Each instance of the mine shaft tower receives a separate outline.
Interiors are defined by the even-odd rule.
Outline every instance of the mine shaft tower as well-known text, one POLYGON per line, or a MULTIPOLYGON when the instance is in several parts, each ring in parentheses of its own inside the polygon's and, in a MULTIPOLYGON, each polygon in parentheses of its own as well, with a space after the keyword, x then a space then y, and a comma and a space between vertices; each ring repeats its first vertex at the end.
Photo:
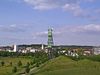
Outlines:
POLYGON ((48 29, 48 58, 50 59, 54 58, 54 54, 53 51, 54 53, 53 48, 53 44, 54 46, 53 39, 53 34, 52 33, 53 29, 48 29))

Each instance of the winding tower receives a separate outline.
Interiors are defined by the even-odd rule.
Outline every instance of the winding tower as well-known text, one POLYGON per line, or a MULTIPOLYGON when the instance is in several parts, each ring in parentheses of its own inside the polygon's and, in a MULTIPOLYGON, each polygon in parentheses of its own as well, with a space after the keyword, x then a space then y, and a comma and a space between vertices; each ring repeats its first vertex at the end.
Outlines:
POLYGON ((52 33, 53 29, 49 28, 51 29, 48 29, 48 58, 50 59, 54 58, 54 54, 53 51, 54 53, 53 48, 53 44, 54 46, 53 39, 53 34, 52 33))

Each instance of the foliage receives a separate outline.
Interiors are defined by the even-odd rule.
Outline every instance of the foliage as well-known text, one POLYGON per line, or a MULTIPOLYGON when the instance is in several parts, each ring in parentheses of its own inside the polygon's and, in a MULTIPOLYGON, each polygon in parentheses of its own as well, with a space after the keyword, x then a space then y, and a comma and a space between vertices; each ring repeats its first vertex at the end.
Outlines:
POLYGON ((3 61, 1 61, 1 66, 4 66, 5 62, 3 61))
POLYGON ((25 69, 25 72, 28 73, 29 73, 30 69, 28 65, 25 69))
POLYGON ((36 66, 37 67, 39 67, 39 63, 37 61, 36 66))
POLYGON ((16 73, 17 71, 17 67, 15 65, 12 70, 13 73, 16 73))
POLYGON ((85 59, 92 60, 92 61, 96 61, 100 62, 100 55, 96 55, 88 56, 81 55, 77 58, 78 57, 67 56, 73 60, 77 61, 85 59))
POLYGON ((12 62, 10 62, 9 65, 12 66, 12 62))
POLYGON ((5 65, 3 66, 0 66, 0 75, 14 75, 14 72, 13 74, 12 70, 14 67, 15 65, 17 68, 17 72, 23 71, 21 70, 24 69, 24 64, 25 66, 27 62, 31 62, 33 58, 25 57, 26 56, 22 57, 0 57, 0 65, 1 65, 1 61, 4 61, 5 63, 5 65), (20 59, 23 65, 20 67, 17 65, 20 59), (12 66, 9 64, 12 63, 12 66))
POLYGON ((28 63, 27 61, 26 67, 29 67, 30 65, 29 61, 28 63))
POLYGON ((20 61, 18 61, 17 65, 20 66, 22 66, 22 62, 20 61))
POLYGON ((0 60, 6 62, 5 65, 7 66, 2 67, 4 66, 0 67, 0 75, 13 75, 14 72, 13 71, 14 69, 13 64, 14 66, 17 65, 17 72, 18 72, 24 69, 25 67, 25 69, 30 68, 34 67, 32 66, 36 67, 37 64, 37 67, 46 62, 47 60, 48 62, 48 57, 47 53, 46 53, 43 51, 38 51, 35 53, 25 53, 27 54, 23 53, 11 52, 4 51, 0 51, 0 55, 1 59, 0 60))
POLYGON ((90 59, 88 60, 96 61, 100 62, 100 55, 95 55, 91 56, 87 56, 84 58, 90 59))

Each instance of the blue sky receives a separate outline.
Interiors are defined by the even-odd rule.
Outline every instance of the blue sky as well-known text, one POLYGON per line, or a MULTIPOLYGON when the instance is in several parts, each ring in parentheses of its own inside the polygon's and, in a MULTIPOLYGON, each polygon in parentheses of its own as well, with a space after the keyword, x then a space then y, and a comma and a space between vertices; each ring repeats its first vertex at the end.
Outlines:
POLYGON ((61 44, 70 45, 100 45, 100 5, 100 0, 0 0, 0 40, 0 45, 4 45, 21 44, 27 44, 42 43, 47 44, 47 31, 49 27, 53 28, 54 39, 54 43, 57 45, 61 44))

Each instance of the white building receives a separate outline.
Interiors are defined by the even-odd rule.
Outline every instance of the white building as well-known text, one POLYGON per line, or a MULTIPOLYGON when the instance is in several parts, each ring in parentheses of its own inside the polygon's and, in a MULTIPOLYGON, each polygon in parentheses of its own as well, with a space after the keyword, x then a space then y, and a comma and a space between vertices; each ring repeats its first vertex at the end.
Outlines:
POLYGON ((12 46, 14 47, 13 52, 17 52, 18 50, 18 49, 17 45, 12 46))
POLYGON ((35 53, 36 51, 36 49, 31 49, 30 52, 35 53))
POLYGON ((93 48, 94 52, 95 55, 99 55, 100 53, 100 46, 96 47, 93 48))
POLYGON ((44 44, 42 44, 41 49, 44 50, 44 44))

